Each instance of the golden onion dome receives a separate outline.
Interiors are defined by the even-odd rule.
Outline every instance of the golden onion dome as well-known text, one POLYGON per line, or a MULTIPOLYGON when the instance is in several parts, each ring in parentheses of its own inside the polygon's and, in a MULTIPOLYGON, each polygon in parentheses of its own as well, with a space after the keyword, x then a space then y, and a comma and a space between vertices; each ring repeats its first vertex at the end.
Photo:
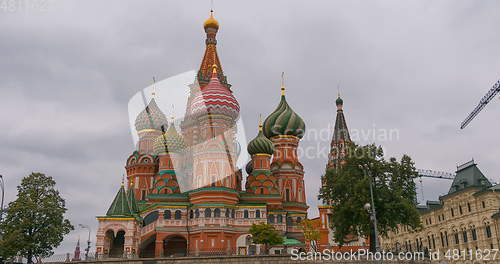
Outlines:
POLYGON ((219 24, 217 20, 215 20, 213 14, 213 10, 211 10, 210 16, 204 23, 204 28, 208 28, 209 27, 218 29, 219 28, 219 24))

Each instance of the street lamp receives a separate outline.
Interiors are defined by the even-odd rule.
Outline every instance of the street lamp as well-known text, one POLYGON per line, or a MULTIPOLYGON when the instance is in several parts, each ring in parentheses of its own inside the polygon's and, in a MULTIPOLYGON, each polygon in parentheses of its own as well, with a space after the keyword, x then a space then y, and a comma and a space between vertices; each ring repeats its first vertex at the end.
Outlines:
POLYGON ((88 255, 90 250, 91 244, 90 235, 91 237, 91 228, 87 225, 81 224, 77 225, 81 228, 83 228, 88 229, 89 233, 88 232, 87 248, 85 250, 86 254, 85 252, 85 260, 88 260, 88 255))
POLYGON ((1 179, 0 186, 2 193, 1 197, 0 212, 0 220, 1 222, 3 218, 4 204, 4 182, 3 175, 0 175, 0 181, 1 179))
POLYGON ((369 180, 370 193, 371 203, 367 203, 364 205, 364 209, 368 212, 370 213, 370 219, 372 223, 374 232, 375 252, 379 252, 380 248, 378 236, 377 225, 376 210, 374 202, 373 189, 372 182, 373 178, 369 169, 369 166, 366 164, 362 165, 358 165, 363 171, 365 175, 369 180))

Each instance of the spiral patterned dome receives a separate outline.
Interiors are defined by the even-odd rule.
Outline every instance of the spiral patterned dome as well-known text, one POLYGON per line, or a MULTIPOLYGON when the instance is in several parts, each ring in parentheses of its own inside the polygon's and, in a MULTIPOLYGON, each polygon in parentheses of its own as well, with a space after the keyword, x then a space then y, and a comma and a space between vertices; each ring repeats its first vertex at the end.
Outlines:
POLYGON ((136 129, 139 133, 142 130, 152 129, 157 130, 161 130, 161 126, 169 124, 166 117, 160 109, 156 103, 155 99, 153 98, 142 112, 136 117, 135 124, 136 129))
POLYGON ((183 137, 177 131, 174 124, 171 123, 167 131, 163 134, 154 139, 153 146, 154 151, 157 155, 169 153, 178 153, 183 151, 186 147, 183 137))
POLYGON ((269 139, 265 137, 262 131, 262 126, 259 127, 259 132, 256 138, 255 138, 251 141, 249 143, 247 147, 248 152, 250 155, 259 154, 267 154, 271 155, 274 153, 274 149, 275 149, 273 144, 269 139))
POLYGON ((235 119, 239 116, 240 109, 239 104, 231 91, 220 83, 217 74, 216 66, 214 64, 213 72, 209 83, 199 91, 195 95, 191 104, 191 115, 195 116, 211 114, 218 114, 227 115, 235 119))
POLYGON ((263 130, 264 134, 267 138, 271 138, 275 136, 284 135, 290 135, 302 138, 305 132, 305 124, 301 117, 293 111, 286 101, 285 95, 281 95, 281 100, 276 110, 269 115, 264 122, 263 126, 264 126, 263 130))

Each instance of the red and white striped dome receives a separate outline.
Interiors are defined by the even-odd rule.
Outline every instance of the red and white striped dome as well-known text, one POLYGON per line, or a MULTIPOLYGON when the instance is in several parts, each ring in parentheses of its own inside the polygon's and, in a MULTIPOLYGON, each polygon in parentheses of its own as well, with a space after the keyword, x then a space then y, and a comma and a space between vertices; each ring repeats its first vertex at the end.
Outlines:
POLYGON ((230 116, 236 119, 238 117, 240 109, 238 102, 230 90, 221 84, 217 76, 216 68, 214 66, 214 70, 209 83, 199 91, 195 95, 191 104, 191 114, 194 116, 212 114, 221 114, 230 116))

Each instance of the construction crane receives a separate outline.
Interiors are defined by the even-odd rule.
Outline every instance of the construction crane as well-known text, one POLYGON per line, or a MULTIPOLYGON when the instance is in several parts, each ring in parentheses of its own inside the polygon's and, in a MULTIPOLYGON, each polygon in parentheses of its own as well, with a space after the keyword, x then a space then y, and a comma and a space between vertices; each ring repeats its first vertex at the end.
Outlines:
POLYGON ((467 117, 462 123, 460 127, 462 129, 463 129, 473 120, 475 116, 477 116, 482 109, 500 92, 500 80, 493 85, 493 86, 484 97, 480 100, 479 104, 467 117))
POLYGON ((427 170, 417 169, 419 176, 420 177, 436 178, 441 179, 453 180, 455 176, 455 174, 454 173, 438 171, 431 170, 427 170))
POLYGON ((439 179, 452 180, 455 178, 456 174, 448 172, 429 170, 417 169, 418 174, 419 176, 420 188, 422 200, 425 200, 424 193, 424 187, 422 179, 423 177, 428 178, 434 178, 439 179))

